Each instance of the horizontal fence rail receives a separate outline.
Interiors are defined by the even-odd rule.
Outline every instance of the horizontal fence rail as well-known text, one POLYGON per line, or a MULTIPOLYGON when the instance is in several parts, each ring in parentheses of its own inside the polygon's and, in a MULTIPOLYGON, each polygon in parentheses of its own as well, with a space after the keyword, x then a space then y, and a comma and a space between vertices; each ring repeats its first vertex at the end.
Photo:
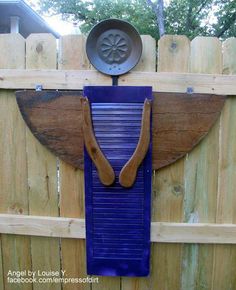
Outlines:
MULTIPOLYGON (((132 72, 119 77, 119 85, 130 86, 152 86, 153 91, 159 92, 192 93, 198 93, 232 95, 236 95, 236 75, 204 74, 193 73, 149 72, 132 72)), ((90 70, 84 70, 77 71, 69 70, 65 71, 51 70, 20 70, 0 69, 0 89, 35 89, 37 85, 42 85, 43 89, 77 90, 82 90, 85 85, 111 85, 111 77, 103 75, 98 72, 90 70)))
MULTIPOLYGON (((220 244, 236 244, 236 224, 222 224, 200 223, 182 223, 160 222, 152 222, 151 227, 151 241, 161 243, 187 243, 220 244)), ((0 233, 8 234, 25 235, 36 236, 51 237, 68 238, 85 239, 85 219, 54 217, 37 216, 17 215, 0 214, 0 233)))

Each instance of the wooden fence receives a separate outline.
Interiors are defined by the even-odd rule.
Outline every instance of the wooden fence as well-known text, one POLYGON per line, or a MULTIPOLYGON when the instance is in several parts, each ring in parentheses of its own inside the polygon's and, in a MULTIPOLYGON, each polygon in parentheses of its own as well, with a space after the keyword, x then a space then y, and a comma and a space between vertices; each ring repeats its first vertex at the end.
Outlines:
MULTIPOLYGON (((85 244, 84 239, 77 239, 33 236, 42 231, 37 225, 39 218, 34 225, 34 231, 28 233, 33 235, 16 235, 2 234, 0 241, 0 290, 39 290, 43 289, 58 290, 89 289, 98 290, 236 290, 236 244, 235 234, 236 212, 236 132, 235 128, 236 118, 236 98, 229 95, 220 117, 207 136, 189 155, 172 165, 153 173, 152 222, 164 222, 163 226, 168 228, 169 223, 200 223, 200 229, 190 242, 195 240, 203 244, 163 243, 153 243, 151 253, 151 274, 148 278, 99 277, 99 283, 88 283, 72 284, 58 283, 10 284, 8 280, 8 270, 58 271, 65 270, 65 277, 86 277, 85 244), (206 240, 198 240, 199 235, 207 235, 208 230, 204 230, 202 223, 217 224, 214 234, 216 243, 218 235, 220 244, 204 244, 206 240), (233 244, 224 244, 224 235, 232 238, 227 242, 233 244), (226 223, 230 225, 220 227, 226 223)), ((52 235, 59 225, 55 217, 84 218, 84 195, 83 172, 75 169, 55 157, 33 137, 23 120, 17 106, 14 91, 1 89, 0 94, 0 213, 5 214, 44 216, 53 217, 54 225, 46 236, 52 235), (59 165, 59 176, 57 171, 59 165)), ((142 36, 144 48, 140 64, 134 69, 139 71, 214 74, 236 74, 236 37, 222 42, 216 38, 197 37, 191 43, 186 36, 166 36, 159 41, 157 53, 155 40, 148 36, 142 36)), ((0 35, 0 69, 35 69, 78 70, 92 69, 86 57, 84 48, 85 40, 84 36, 64 36, 60 39, 58 51, 56 40, 51 34, 32 34, 26 40, 16 33, 10 35, 0 35)), ((11 223, 14 219, 0 218, 0 228, 2 233, 11 232, 11 223)), ((24 216, 17 224, 18 228, 28 224, 24 216)), ((175 231, 176 224, 172 224, 168 232, 175 231)), ((182 236, 189 229, 185 226, 182 236)), ((0 82, 4 80, 0 73, 0 82)), ((23 83, 30 80, 24 78, 23 83)), ((14 233, 21 233, 15 229, 14 233)), ((25 233, 30 229, 26 227, 25 233)))

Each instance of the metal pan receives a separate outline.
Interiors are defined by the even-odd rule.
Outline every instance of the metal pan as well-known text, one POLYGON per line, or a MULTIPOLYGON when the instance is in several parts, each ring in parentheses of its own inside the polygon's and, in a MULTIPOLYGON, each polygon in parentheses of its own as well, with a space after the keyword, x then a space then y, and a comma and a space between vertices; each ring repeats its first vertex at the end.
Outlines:
POLYGON ((121 75, 126 73, 134 67, 138 63, 141 56, 142 50, 142 42, 139 34, 137 31, 130 23, 116 19, 109 19, 103 21, 99 23, 93 27, 88 36, 86 44, 86 49, 87 55, 92 65, 99 71, 103 73, 108 75, 115 76, 121 75))

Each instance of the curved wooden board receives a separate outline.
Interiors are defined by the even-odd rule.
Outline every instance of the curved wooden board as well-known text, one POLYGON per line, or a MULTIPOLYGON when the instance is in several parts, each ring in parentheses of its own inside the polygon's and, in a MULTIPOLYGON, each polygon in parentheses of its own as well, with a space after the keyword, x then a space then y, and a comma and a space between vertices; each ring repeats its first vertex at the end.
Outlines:
MULTIPOLYGON (((158 169, 168 165, 183 157, 186 153, 190 152, 195 145, 206 135, 217 119, 224 104, 226 96, 205 94, 160 93, 154 93, 153 114, 153 169, 158 169)), ((82 91, 18 91, 16 94, 19 107, 25 121, 37 139, 59 157, 76 168, 83 169, 83 149, 82 126, 82 112, 80 99, 82 96, 82 91)))
POLYGON ((40 92, 32 91, 21 91, 16 92, 17 102, 23 117, 28 126, 36 138, 51 151, 66 162, 77 168, 83 168, 83 144, 84 146, 82 135, 82 110, 80 98, 82 97, 82 91, 38 91, 40 92))

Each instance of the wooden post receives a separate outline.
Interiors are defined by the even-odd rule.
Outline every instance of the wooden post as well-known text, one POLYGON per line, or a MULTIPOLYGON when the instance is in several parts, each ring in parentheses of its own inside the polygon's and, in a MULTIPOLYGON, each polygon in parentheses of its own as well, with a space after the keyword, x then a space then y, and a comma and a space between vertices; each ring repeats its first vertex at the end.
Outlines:
MULTIPOLYGON (((169 222, 173 221, 178 222, 182 222, 183 213, 182 208, 184 196, 184 160, 182 159, 172 165, 162 169, 154 173, 153 188, 153 221, 162 221, 169 222)), ((182 245, 174 244, 154 244, 153 247, 154 250, 152 259, 153 267, 153 278, 158 290, 166 289, 179 290, 181 281, 181 253, 182 245)), ((158 47, 158 71, 179 72, 188 72, 189 66, 190 46, 190 42, 186 36, 174 36, 166 35, 160 39, 158 47)))
MULTIPOLYGON (((43 146, 39 142, 32 134, 27 127, 27 153, 28 171, 29 193, 29 210, 31 215, 41 215, 58 216, 59 212, 58 206, 57 177, 57 158, 43 146)), ((26 41, 26 68, 56 68, 56 39, 50 34, 31 34, 26 41)), ((60 262, 59 239, 55 238, 51 239, 51 238, 31 237, 32 267, 34 271, 47 271, 51 270, 56 271, 60 271, 60 262)), ((52 283, 43 284, 38 283, 34 285, 34 290, 46 289, 55 290, 61 289, 61 284, 52 283)))
MULTIPOLYGON (((235 176, 236 172, 236 133, 234 125, 236 121, 236 102, 235 96, 228 97, 221 115, 220 125, 219 164, 219 170, 218 174, 219 178, 219 183, 217 201, 216 223, 236 223, 235 207, 236 203, 236 196, 235 192, 236 186, 236 180, 235 176)), ((216 245, 214 248, 213 272, 212 285, 212 290, 215 289, 227 290, 231 288, 235 288, 236 258, 236 250, 235 246, 229 245, 216 245)), ((236 74, 236 62, 235 58, 236 50, 236 38, 230 38, 223 43, 223 74, 236 74)))
MULTIPOLYGON (((0 212, 5 213, 28 214, 28 197, 27 174, 26 151, 26 142, 25 131, 26 127, 17 106, 14 93, 10 91, 0 91, 0 172, 0 212)), ((0 253, 2 249, 2 261, 3 271, 0 280, 0 288, 7 290, 31 290, 33 285, 27 284, 11 284, 7 282, 7 274, 9 270, 21 271, 22 270, 31 270, 30 243, 30 238, 23 236, 2 235, 2 243, 0 253)), ((0 56, 0 67, 14 69, 18 68, 25 69, 25 40, 18 34, 6 34, 0 36, 0 51, 2 52, 0 56)))
MULTIPOLYGON (((184 211, 184 222, 215 222, 218 175, 219 139, 219 120, 200 144, 186 157, 185 168, 185 188, 184 211)), ((194 245, 184 246, 183 250, 182 273, 182 283, 181 290, 193 290, 204 285, 205 289, 211 289, 213 254, 213 247, 208 245, 194 245)), ((196 37, 191 43, 191 57, 190 72, 197 73, 222 73, 222 52, 221 43, 217 38, 203 37, 196 37)))

